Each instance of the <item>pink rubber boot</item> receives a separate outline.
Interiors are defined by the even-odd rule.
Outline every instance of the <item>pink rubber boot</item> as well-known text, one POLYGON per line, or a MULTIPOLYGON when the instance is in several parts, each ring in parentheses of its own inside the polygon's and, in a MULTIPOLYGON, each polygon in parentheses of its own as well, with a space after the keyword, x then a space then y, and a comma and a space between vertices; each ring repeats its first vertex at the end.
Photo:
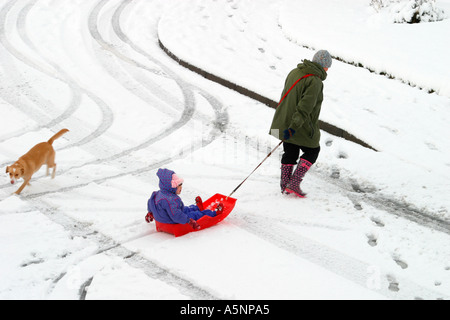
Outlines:
POLYGON ((287 186, 291 179, 292 174, 294 165, 284 164, 282 164, 281 169, 281 178, 280 183, 281 191, 283 194, 287 186))
POLYGON ((290 181, 287 187, 286 186, 285 192, 289 194, 294 194, 299 197, 303 198, 307 195, 301 190, 300 185, 305 175, 312 165, 309 161, 303 159, 299 159, 301 160, 292 176, 290 181))

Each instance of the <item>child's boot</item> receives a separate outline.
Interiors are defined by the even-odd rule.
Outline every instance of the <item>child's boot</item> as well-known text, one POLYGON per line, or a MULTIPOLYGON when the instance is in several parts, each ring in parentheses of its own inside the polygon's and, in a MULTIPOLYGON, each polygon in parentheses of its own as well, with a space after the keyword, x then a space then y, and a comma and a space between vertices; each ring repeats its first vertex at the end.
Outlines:
POLYGON ((198 230, 202 227, 197 223, 198 222, 192 219, 189 219, 191 220, 187 223, 195 230, 198 230))
POLYGON ((154 217, 152 213, 153 212, 148 212, 148 213, 145 218, 145 219, 147 223, 151 223, 154 219, 154 217))
POLYGON ((221 203, 219 203, 216 208, 215 211, 216 211, 216 215, 218 215, 222 214, 224 209, 224 205, 221 203))
POLYGON ((202 198, 199 196, 198 195, 195 199, 196 204, 200 211, 203 211, 204 209, 202 198))

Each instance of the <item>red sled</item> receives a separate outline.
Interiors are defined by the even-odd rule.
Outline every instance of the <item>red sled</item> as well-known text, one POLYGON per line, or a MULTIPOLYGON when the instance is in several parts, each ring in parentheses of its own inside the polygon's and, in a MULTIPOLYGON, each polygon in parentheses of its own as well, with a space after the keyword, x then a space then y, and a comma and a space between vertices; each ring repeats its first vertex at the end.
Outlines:
POLYGON ((216 194, 204 202, 203 203, 204 209, 214 210, 220 202, 224 205, 223 212, 215 217, 204 216, 196 221, 200 227, 198 230, 194 230, 191 225, 187 224, 171 224, 161 223, 155 220, 156 226, 156 230, 159 232, 165 232, 174 235, 175 237, 179 237, 192 232, 200 231, 215 225, 220 222, 224 220, 232 211, 235 206, 237 199, 225 196, 221 194, 216 194))

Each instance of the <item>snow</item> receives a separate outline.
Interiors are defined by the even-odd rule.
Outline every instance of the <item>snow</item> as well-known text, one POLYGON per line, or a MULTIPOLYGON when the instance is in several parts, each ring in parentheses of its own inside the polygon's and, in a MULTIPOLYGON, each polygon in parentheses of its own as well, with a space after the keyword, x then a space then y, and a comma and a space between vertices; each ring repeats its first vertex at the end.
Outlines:
MULTIPOLYGON (((19 187, 10 185, 6 177, 0 187, 0 299, 251 299, 448 299, 450 295, 450 201, 448 197, 450 170, 449 152, 450 80, 446 64, 450 49, 446 40, 450 27, 450 20, 412 25, 394 24, 363 1, 350 0, 343 5, 331 0, 190 1, 100 0, 19 0, 2 2, 0 9, 0 111, 3 119, 0 129, 0 162, 5 169, 38 142, 45 141, 64 127, 71 131, 55 142, 57 175, 52 181, 42 168, 19 196, 11 194, 19 187), (267 134, 275 110, 185 69, 161 50, 158 40, 176 56, 199 68, 254 91, 274 101, 279 99, 287 73, 304 59, 311 59, 316 49, 328 49, 335 59, 326 79, 321 119, 347 131, 375 148, 377 152, 323 132, 320 157, 301 185, 309 197, 299 200, 279 193, 279 162, 282 152, 279 148, 233 196, 239 199, 233 212, 226 220, 212 228, 177 238, 158 232, 144 220, 147 199, 158 187, 156 170, 167 166, 185 179, 182 200, 191 205, 198 194, 205 199, 218 192, 227 195, 252 171, 279 142, 267 134)), ((450 13, 450 0, 437 0, 436 6, 450 13)))

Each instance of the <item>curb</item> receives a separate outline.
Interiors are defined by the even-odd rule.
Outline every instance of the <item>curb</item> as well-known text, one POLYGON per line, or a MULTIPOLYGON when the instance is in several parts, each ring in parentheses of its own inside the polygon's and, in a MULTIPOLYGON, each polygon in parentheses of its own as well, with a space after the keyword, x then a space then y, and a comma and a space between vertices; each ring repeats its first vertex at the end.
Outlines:
MULTIPOLYGON (((211 81, 213 81, 237 92, 262 103, 274 109, 277 107, 278 103, 270 99, 248 89, 239 85, 217 76, 193 65, 181 59, 171 52, 162 42, 158 37, 158 42, 161 49, 171 58, 184 67, 198 74, 211 81)), ((319 120, 319 123, 321 130, 333 135, 355 143, 371 150, 378 151, 370 145, 344 130, 326 122, 319 120)))

